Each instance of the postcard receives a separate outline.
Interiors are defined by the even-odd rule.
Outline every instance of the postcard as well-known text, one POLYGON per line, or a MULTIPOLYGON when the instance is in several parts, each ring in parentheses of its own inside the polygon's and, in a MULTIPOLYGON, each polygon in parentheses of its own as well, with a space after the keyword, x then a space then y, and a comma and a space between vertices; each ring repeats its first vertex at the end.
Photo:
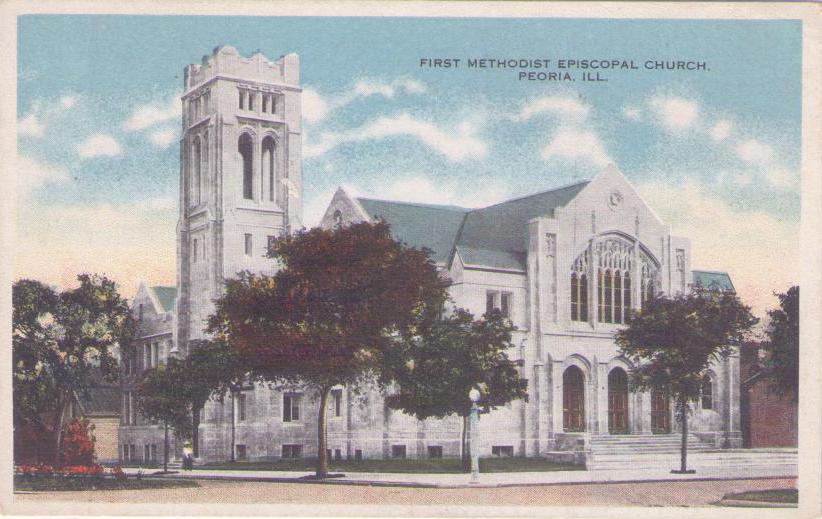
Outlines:
POLYGON ((4 162, 4 309, 6 436, 3 513, 27 515, 412 515, 669 516, 688 506, 688 516, 816 517, 820 512, 819 340, 820 278, 820 54, 822 31, 818 9, 809 4, 521 3, 220 3, 8 2, 1 6, 8 49, 3 82, 4 162))

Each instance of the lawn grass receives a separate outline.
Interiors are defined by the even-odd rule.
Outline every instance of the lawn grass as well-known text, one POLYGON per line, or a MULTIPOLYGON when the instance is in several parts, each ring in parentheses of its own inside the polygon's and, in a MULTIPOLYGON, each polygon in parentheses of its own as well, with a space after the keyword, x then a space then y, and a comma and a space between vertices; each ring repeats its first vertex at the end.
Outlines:
POLYGON ((798 503, 798 489, 771 489, 769 490, 749 491, 738 493, 726 494, 722 499, 736 500, 755 501, 771 503, 798 503))
POLYGON ((114 478, 57 477, 30 477, 14 475, 14 491, 75 491, 98 490, 133 490, 186 487, 199 487, 195 480, 174 479, 151 479, 130 477, 124 480, 118 480, 114 478))
MULTIPOLYGON (((335 460, 330 462, 329 471, 334 472, 414 473, 466 473, 459 458, 444 458, 442 459, 370 459, 358 461, 348 460, 335 460)), ((505 458, 480 458, 480 471, 485 473, 502 472, 530 472, 584 470, 584 467, 564 464, 558 464, 539 458, 509 457, 505 458)), ((202 465, 197 468, 215 470, 291 471, 314 471, 316 467, 316 459, 304 458, 266 461, 240 461, 202 465)))

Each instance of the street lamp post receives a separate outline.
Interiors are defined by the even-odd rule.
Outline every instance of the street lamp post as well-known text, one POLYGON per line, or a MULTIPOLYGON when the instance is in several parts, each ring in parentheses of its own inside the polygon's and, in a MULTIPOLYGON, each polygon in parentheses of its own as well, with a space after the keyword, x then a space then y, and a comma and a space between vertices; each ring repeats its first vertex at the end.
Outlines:
POLYGON ((480 398, 480 393, 476 388, 472 388, 469 392, 469 398, 472 403, 470 417, 470 442, 471 464, 471 477, 470 484, 477 484, 479 481, 479 407, 477 404, 480 398))

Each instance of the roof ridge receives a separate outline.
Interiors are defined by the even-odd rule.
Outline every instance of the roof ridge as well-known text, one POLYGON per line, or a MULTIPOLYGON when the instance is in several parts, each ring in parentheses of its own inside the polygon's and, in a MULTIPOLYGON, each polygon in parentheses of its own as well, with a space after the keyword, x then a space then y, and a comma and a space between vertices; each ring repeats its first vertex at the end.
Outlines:
POLYGON ((474 209, 450 204, 432 204, 426 203, 384 199, 365 197, 354 197, 357 201, 362 200, 387 203, 407 205, 427 208, 449 210, 459 210, 466 213, 471 211, 474 209))
POLYGON ((564 190, 590 183, 590 179, 586 180, 578 181, 558 187, 516 197, 483 207, 471 209, 469 212, 474 212, 509 203, 550 193, 564 190))
POLYGON ((708 270, 700 269, 696 268, 698 269, 692 269, 692 272, 699 272, 717 274, 723 274, 730 275, 728 271, 724 271, 708 270))

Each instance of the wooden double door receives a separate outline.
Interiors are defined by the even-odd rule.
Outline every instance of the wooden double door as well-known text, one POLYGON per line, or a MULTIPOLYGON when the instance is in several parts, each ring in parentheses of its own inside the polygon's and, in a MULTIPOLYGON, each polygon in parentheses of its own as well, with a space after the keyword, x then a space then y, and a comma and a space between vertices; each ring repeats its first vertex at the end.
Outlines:
POLYGON ((671 432, 671 422, 670 399, 667 391, 661 390, 653 390, 651 396, 651 429, 653 434, 666 434, 671 432))
POLYGON ((609 433, 614 434, 627 434, 629 431, 629 409, 628 405, 629 399, 628 377, 626 372, 620 368, 615 368, 608 374, 608 423, 609 433))
POLYGON ((568 432, 578 432, 585 431, 585 406, 584 375, 580 369, 575 366, 571 366, 563 373, 563 429, 568 432))

